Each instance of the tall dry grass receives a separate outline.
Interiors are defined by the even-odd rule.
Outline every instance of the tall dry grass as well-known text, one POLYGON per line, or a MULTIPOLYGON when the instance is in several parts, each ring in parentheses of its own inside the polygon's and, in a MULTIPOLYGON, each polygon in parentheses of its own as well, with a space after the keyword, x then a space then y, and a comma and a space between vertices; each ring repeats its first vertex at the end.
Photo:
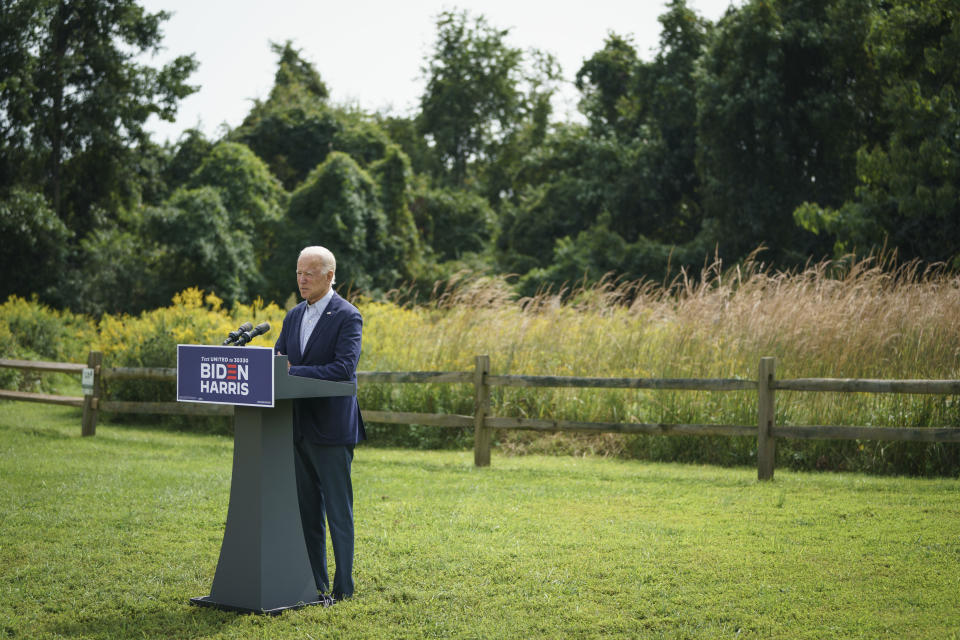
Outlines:
MULTIPOLYGON (((812 377, 960 379, 960 278, 939 268, 872 259, 816 263, 794 272, 773 271, 755 259, 726 270, 718 260, 693 277, 683 274, 669 284, 607 280, 591 287, 540 293, 536 297, 516 299, 503 278, 473 278, 452 283, 428 305, 405 307, 401 301, 360 303, 366 319, 363 370, 468 370, 475 354, 489 354, 494 373, 642 377, 756 378, 760 357, 775 356, 779 378, 812 377)), ((605 421, 755 423, 755 394, 745 393, 497 389, 493 398, 495 414, 605 421)), ((779 393, 777 422, 788 424, 842 424, 890 426, 958 426, 960 418, 956 397, 779 393)), ((501 446, 516 451, 555 449, 748 464, 755 455, 755 443, 721 438, 577 437, 537 436, 501 433, 501 446)), ((868 443, 782 443, 780 461, 797 467, 905 469, 915 472, 957 464, 956 447, 868 443)), ((402 410, 437 409, 470 412, 470 389, 417 388, 371 390, 370 403, 402 410)))
POLYGON ((822 262, 797 272, 774 272, 755 260, 724 271, 719 261, 703 269, 696 279, 682 275, 665 287, 651 283, 604 281, 592 287, 542 293, 535 297, 516 299, 504 279, 488 277, 458 281, 428 304, 405 309, 402 299, 389 304, 360 301, 367 320, 365 360, 373 368, 405 361, 437 366, 471 367, 473 354, 490 353, 498 372, 586 375, 624 375, 755 376, 757 359, 774 355, 784 376, 919 378, 955 377, 960 369, 960 276, 913 262, 895 268, 871 258, 844 263, 822 262), (379 340, 401 340, 406 347, 378 349, 379 340))

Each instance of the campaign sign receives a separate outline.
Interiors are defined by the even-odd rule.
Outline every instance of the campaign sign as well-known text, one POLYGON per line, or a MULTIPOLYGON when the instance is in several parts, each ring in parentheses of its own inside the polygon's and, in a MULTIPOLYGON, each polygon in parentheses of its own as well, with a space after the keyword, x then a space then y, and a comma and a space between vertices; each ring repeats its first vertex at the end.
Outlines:
POLYGON ((180 344, 177 348, 177 400, 184 402, 197 402, 268 407, 274 407, 273 349, 266 347, 250 347, 195 345, 180 344))

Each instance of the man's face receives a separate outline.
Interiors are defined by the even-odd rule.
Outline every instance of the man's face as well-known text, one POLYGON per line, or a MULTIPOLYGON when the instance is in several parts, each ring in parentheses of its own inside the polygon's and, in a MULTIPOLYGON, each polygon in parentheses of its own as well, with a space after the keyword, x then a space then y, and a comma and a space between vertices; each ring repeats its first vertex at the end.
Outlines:
POLYGON ((312 304, 324 296, 330 288, 333 277, 333 272, 325 269, 322 262, 317 256, 305 256, 298 259, 297 266, 297 280, 299 291, 302 297, 312 304))

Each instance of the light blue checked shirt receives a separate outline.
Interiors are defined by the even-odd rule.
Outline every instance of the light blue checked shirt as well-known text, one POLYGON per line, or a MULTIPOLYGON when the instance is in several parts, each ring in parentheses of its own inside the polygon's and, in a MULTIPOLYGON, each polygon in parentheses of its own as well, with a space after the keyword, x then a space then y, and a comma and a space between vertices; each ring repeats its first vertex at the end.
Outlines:
POLYGON ((301 353, 305 353, 307 343, 312 333, 333 295, 332 286, 323 297, 312 304, 308 303, 302 316, 300 338, 301 353))

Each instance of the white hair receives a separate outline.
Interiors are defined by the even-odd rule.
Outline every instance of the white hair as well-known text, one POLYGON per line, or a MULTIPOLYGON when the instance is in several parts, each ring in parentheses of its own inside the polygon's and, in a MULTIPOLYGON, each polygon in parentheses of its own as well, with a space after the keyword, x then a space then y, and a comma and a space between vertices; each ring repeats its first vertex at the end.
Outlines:
POLYGON ((334 254, 326 248, 321 246, 308 246, 301 250, 298 259, 306 257, 317 258, 320 260, 325 272, 330 271, 334 271, 334 277, 331 284, 336 284, 336 278, 335 274, 336 270, 336 260, 334 254))

